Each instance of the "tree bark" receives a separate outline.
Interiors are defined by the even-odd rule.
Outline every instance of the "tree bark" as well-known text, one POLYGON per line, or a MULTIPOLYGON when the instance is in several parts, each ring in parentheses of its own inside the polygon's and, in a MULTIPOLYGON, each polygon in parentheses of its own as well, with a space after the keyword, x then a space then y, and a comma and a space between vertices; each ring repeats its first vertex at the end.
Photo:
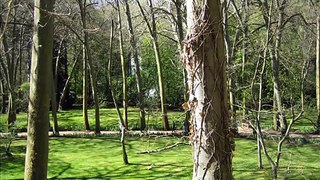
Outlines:
POLYGON ((1 104, 0 113, 3 114, 5 113, 5 109, 6 105, 5 101, 6 97, 5 99, 4 86, 4 82, 2 78, 2 74, 0 72, 0 88, 1 100, 1 104))
MULTIPOLYGON (((1 58, 1 65, 4 72, 7 83, 8 96, 7 117, 7 121, 8 125, 12 125, 16 120, 16 96, 15 89, 14 74, 14 70, 15 51, 15 45, 13 45, 13 49, 11 51, 11 57, 9 52, 8 40, 5 32, 6 30, 5 25, 6 25, 3 21, 1 14, 0 16, 0 29, 3 33, 1 38, 0 39, 2 47, 1 46, 2 53, 3 53, 7 63, 6 62, 6 66, 1 58)), ((15 34, 15 29, 16 25, 14 25, 14 26, 13 34, 15 34)))
POLYGON ((120 51, 120 55, 122 71, 123 93, 123 119, 125 124, 124 125, 127 130, 128 128, 128 96, 127 91, 128 93, 127 76, 127 61, 124 57, 123 42, 122 27, 121 14, 120 9, 119 0, 117 0, 118 21, 119 40, 120 51))
POLYGON ((51 71, 51 91, 50 95, 51 99, 51 106, 53 122, 53 133, 55 136, 59 136, 59 130, 57 114, 57 110, 56 106, 57 108, 56 101, 56 87, 55 82, 53 77, 53 73, 51 71))
POLYGON ((116 110, 119 120, 119 127, 121 132, 121 136, 120 143, 121 141, 123 160, 124 164, 129 164, 128 159, 128 157, 126 151, 125 140, 124 138, 125 134, 125 130, 124 121, 118 106, 115 94, 113 87, 111 76, 111 65, 113 49, 114 30, 114 25, 112 20, 111 24, 110 43, 110 50, 108 66, 107 73, 108 78, 109 82, 109 86, 111 91, 113 102, 115 106, 116 110))
POLYGON ((66 100, 67 90, 69 89, 70 85, 71 79, 75 71, 75 68, 79 60, 79 57, 77 57, 74 61, 70 74, 68 77, 68 78, 65 84, 60 98, 59 105, 59 110, 62 110, 63 109, 64 101, 66 100))
POLYGON ((49 12, 53 12, 54 0, 35 0, 34 9, 34 31, 33 40, 34 44, 32 50, 32 62, 30 83, 28 127, 27 146, 25 165, 25 169, 24 180, 47 179, 48 149, 48 139, 49 117, 50 84, 52 73, 52 60, 53 38, 53 15, 49 12))
POLYGON ((90 130, 90 128, 88 118, 88 69, 87 65, 88 65, 87 61, 88 61, 87 57, 88 57, 85 43, 87 38, 86 25, 86 0, 78 0, 79 7, 80 9, 82 25, 83 30, 84 44, 82 45, 83 49, 83 76, 83 92, 82 96, 83 100, 83 115, 84 125, 86 130, 90 130))
POLYGON ((134 32, 133 28, 131 15, 130 8, 128 1, 129 0, 124 0, 126 8, 127 23, 128 25, 129 35, 132 54, 134 61, 136 69, 136 73, 135 73, 137 84, 138 100, 138 104, 140 111, 140 130, 144 130, 146 129, 145 112, 144 108, 145 108, 143 88, 143 86, 140 69, 140 65, 138 57, 137 43, 134 32))
MULTIPOLYGON (((274 44, 271 40, 271 46, 274 46, 270 48, 271 52, 271 57, 272 73, 274 85, 274 92, 277 109, 277 112, 276 112, 279 117, 280 125, 280 129, 282 133, 286 133, 285 132, 287 128, 287 122, 285 114, 283 110, 282 101, 281 91, 279 75, 279 54, 282 36, 283 25, 283 21, 284 11, 286 4, 286 0, 281 0, 280 6, 278 8, 278 22, 276 32, 276 39, 274 44)), ((272 8, 274 7, 269 7, 272 8)))
POLYGON ((142 15, 147 25, 148 30, 150 34, 152 41, 157 67, 157 71, 159 87, 159 93, 161 104, 161 108, 163 124, 163 128, 164 130, 168 130, 170 129, 168 120, 167 111, 165 105, 165 97, 164 84, 162 70, 162 66, 159 46, 158 42, 158 38, 156 24, 154 12, 153 7, 152 0, 148 0, 149 4, 150 11, 151 17, 151 25, 147 18, 140 4, 139 0, 136 0, 142 15))
POLYGON ((225 67, 226 61, 224 39, 222 24, 223 18, 219 0, 208 1, 204 0, 187 0, 187 18, 188 32, 185 46, 184 47, 185 55, 183 60, 186 66, 188 74, 189 94, 189 107, 192 113, 193 131, 192 141, 193 143, 193 158, 194 162, 193 175, 193 179, 212 179, 227 180, 232 179, 231 150, 230 142, 232 138, 229 133, 229 116, 227 104, 226 72, 225 67))
MULTIPOLYGON (((183 41, 184 37, 183 22, 183 15, 182 10, 183 4, 181 0, 176 0, 172 2, 175 4, 176 14, 176 19, 173 21, 176 23, 173 23, 173 30, 175 33, 175 39, 176 39, 180 57, 184 56, 183 55, 183 41)), ((184 88, 184 92, 183 96, 184 98, 184 102, 187 102, 189 97, 188 96, 188 86, 187 73, 186 69, 183 69, 183 74, 184 88)), ((185 116, 184 125, 187 126, 191 123, 189 123, 190 117, 190 111, 186 111, 185 114, 185 116)), ((185 127, 185 133, 188 134, 189 134, 189 128, 191 127, 185 127)))

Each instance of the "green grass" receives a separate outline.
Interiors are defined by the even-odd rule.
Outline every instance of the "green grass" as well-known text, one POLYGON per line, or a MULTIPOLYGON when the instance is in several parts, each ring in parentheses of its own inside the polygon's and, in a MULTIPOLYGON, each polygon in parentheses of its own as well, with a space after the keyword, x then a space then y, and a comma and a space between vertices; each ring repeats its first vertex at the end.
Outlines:
MULTIPOLYGON (((82 109, 75 109, 77 110, 62 111, 58 112, 59 130, 63 131, 64 130, 84 130, 84 125, 82 117, 82 109)), ((100 114, 101 130, 119 130, 118 121, 118 117, 115 109, 100 109, 100 114)), ((146 122, 150 130, 157 130, 162 129, 162 117, 159 111, 154 110, 154 111, 147 112, 146 118, 146 122)), ((136 108, 129 108, 128 113, 129 129, 137 130, 140 126, 139 117, 139 110, 136 108)), ((174 111, 170 111, 172 112, 168 112, 168 116, 170 125, 172 125, 173 120, 176 124, 176 128, 182 128, 184 119, 184 112, 174 111)), ((19 113, 17 116, 16 126, 18 131, 27 131, 27 113, 19 113)), ((0 116, 0 132, 6 132, 6 123, 7 119, 6 115, 2 114, 0 116)), ((91 109, 88 111, 89 117, 90 130, 94 130, 94 125, 95 121, 94 116, 94 111, 95 110, 91 109)))
MULTIPOLYGON (((82 109, 75 109, 77 110, 62 111, 58 112, 59 129, 62 131, 65 130, 84 130, 84 127, 82 117, 82 109)), ((315 130, 314 124, 316 123, 317 118, 315 109, 308 108, 300 120, 296 122, 292 128, 292 132, 305 133, 313 133, 315 130)), ((101 108, 100 112, 101 130, 118 130, 118 118, 115 109, 109 109, 101 108)), ((162 129, 162 120, 160 112, 156 110, 147 112, 146 119, 148 126, 150 130, 158 130, 162 129)), ((129 129, 135 130, 139 129, 140 124, 139 119, 139 110, 136 108, 129 108, 128 116, 129 118, 129 129)), ((167 113, 168 115, 170 126, 174 120, 177 129, 182 129, 183 125, 184 117, 184 112, 172 111, 167 113)), ((19 113, 17 116, 16 126, 18 131, 27 131, 27 113, 19 113)), ((271 111, 266 112, 262 113, 261 126, 264 129, 272 129, 272 121, 273 116, 271 111)), ((0 114, 0 132, 6 132, 6 122, 7 116, 4 114, 0 114)), ((94 130, 94 110, 90 108, 89 113, 89 121, 91 130, 94 130)), ((290 119, 292 115, 288 114, 287 115, 288 122, 290 119)), ((248 118, 252 120, 255 118, 253 117, 248 118)))
MULTIPOLYGON (((291 132, 300 133, 314 133, 316 129, 315 125, 317 121, 317 115, 316 108, 307 107, 302 116, 299 120, 295 122, 291 129, 291 132)), ((267 129, 272 130, 273 128, 273 113, 270 109, 270 111, 265 110, 261 112, 261 117, 260 124, 262 129, 267 129)), ((291 110, 289 109, 285 109, 286 117, 288 124, 292 118, 291 110)), ((254 125, 255 117, 253 113, 249 113, 249 120, 253 122, 254 125)), ((300 112, 299 110, 295 110, 295 115, 299 114, 300 112)), ((239 114, 238 117, 240 118, 243 114, 239 114)))
MULTIPOLYGON (((127 146, 130 165, 124 165, 122 161, 121 148, 118 137, 65 138, 50 138, 49 168, 48 177, 52 179, 191 179, 192 173, 192 153, 190 145, 182 145, 172 149, 158 153, 152 154, 136 154, 141 151, 156 149, 162 147, 181 141, 181 139, 172 137, 163 138, 155 137, 129 137, 127 146)), ((280 179, 316 179, 320 177, 320 152, 319 154, 320 144, 316 142, 312 144, 292 143, 285 144, 282 158, 280 164, 280 170, 279 175, 280 179)), ((271 171, 266 159, 263 159, 264 165, 264 170, 258 170, 256 164, 256 146, 254 140, 240 139, 236 139, 236 150, 233 155, 233 172, 235 179, 271 179, 271 171)), ((24 161, 25 146, 26 140, 14 140, 12 148, 13 158, 1 158, 0 173, 0 179, 23 179, 24 161)), ((271 140, 267 142, 269 147, 275 147, 271 140)))

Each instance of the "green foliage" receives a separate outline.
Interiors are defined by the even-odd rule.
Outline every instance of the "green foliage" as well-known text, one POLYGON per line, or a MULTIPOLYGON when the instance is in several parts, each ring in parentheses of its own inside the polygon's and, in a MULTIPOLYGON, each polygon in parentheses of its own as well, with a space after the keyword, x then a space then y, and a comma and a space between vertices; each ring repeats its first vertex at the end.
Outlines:
POLYGON ((19 92, 25 92, 29 91, 30 87, 30 83, 29 82, 25 82, 21 84, 19 88, 19 92))
MULTIPOLYGON (((182 67, 181 62, 178 61, 177 54, 178 53, 176 45, 169 40, 161 37, 160 36, 158 40, 160 45, 160 53, 162 66, 163 78, 165 86, 166 101, 169 106, 180 107, 183 101, 183 91, 184 93, 182 67)), ((150 38, 146 36, 142 40, 141 54, 142 58, 141 63, 142 74, 144 85, 144 91, 148 97, 151 97, 150 91, 156 90, 155 96, 158 97, 158 87, 157 68, 152 43, 150 38)))

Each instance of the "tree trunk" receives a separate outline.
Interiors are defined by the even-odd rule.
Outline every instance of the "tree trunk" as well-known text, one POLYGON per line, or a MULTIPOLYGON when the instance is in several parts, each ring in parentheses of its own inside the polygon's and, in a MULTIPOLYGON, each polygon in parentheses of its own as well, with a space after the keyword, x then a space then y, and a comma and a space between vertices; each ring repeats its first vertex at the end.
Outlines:
MULTIPOLYGON (((173 1, 176 11, 176 17, 175 24, 173 24, 173 31, 175 32, 175 36, 177 43, 178 48, 180 57, 184 56, 183 55, 183 37, 184 39, 183 23, 182 10, 183 4, 181 0, 175 0, 177 1, 173 1)), ((184 88, 184 92, 183 96, 184 98, 184 102, 187 102, 189 97, 188 96, 188 86, 187 73, 186 69, 183 69, 183 74, 184 88)), ((190 111, 186 111, 185 114, 185 118, 184 122, 185 128, 185 134, 189 134, 189 129, 188 125, 190 124, 189 119, 190 121, 190 111)))
MULTIPOLYGON (((274 85, 274 91, 277 109, 277 114, 279 118, 280 124, 280 129, 283 135, 287 128, 287 122, 285 114, 283 110, 282 101, 281 91, 279 75, 279 54, 282 36, 283 24, 284 9, 286 5, 286 0, 281 0, 280 6, 278 8, 278 22, 276 32, 276 39, 274 45, 271 40, 271 46, 275 46, 270 48, 271 52, 270 51, 271 57, 272 73, 274 85)), ((272 8, 274 7, 269 7, 272 8)))
POLYGON ((194 162, 193 175, 193 179, 212 179, 227 180, 232 179, 232 166, 231 158, 232 154, 230 145, 231 137, 229 133, 229 116, 227 104, 226 72, 225 67, 226 61, 224 39, 222 24, 222 11, 219 0, 208 1, 202 0, 187 0, 187 16, 188 32, 185 47, 184 45, 185 55, 183 60, 187 68, 189 84, 189 107, 192 113, 193 131, 192 141, 193 143, 193 158, 194 162))
POLYGON ((51 71, 51 106, 53 122, 53 133, 55 136, 59 136, 59 130, 57 114, 57 110, 56 106, 57 108, 56 101, 56 88, 53 76, 53 74, 51 71))
POLYGON ((86 130, 90 130, 90 128, 88 118, 88 69, 87 65, 88 65, 87 61, 88 61, 87 57, 88 57, 85 43, 87 38, 86 25, 86 0, 84 0, 84 3, 82 0, 78 0, 79 7, 80 9, 82 24, 84 41, 83 48, 83 90, 83 115, 84 125, 86 130))
MULTIPOLYGON (((88 66, 90 75, 91 87, 92 95, 94 100, 95 110, 95 134, 100 134, 100 116, 99 103, 97 93, 97 86, 96 75, 93 71, 93 66, 89 53, 88 54, 88 66)), ((86 46, 87 51, 88 49, 88 43, 87 39, 85 42, 86 46)))
MULTIPOLYGON (((243 2, 243 10, 242 29, 243 33, 242 35, 243 39, 242 44, 242 66, 241 77, 242 85, 246 85, 245 84, 247 80, 246 75, 246 70, 245 66, 247 62, 248 56, 248 35, 249 31, 248 24, 248 2, 249 1, 245 0, 243 2)), ((248 119, 248 111, 246 107, 247 99, 247 95, 245 90, 243 90, 242 97, 243 115, 243 119, 248 119)))
MULTIPOLYGON (((16 94, 13 89, 11 89, 10 91, 9 89, 8 105, 8 125, 13 125, 15 123, 16 119, 16 94)), ((10 87, 12 88, 12 86, 10 87)))
POLYGON ((34 44, 32 50, 32 62, 30 83, 29 106, 28 129, 27 144, 24 180, 47 179, 48 149, 48 139, 49 117, 50 84, 52 73, 52 60, 53 38, 53 16, 49 13, 53 11, 54 0, 35 0, 34 17, 34 31, 33 40, 34 44))
POLYGON ((121 14, 120 9, 119 0, 117 0, 118 21, 118 23, 119 29, 118 27, 119 35, 119 39, 120 55, 122 71, 123 93, 123 119, 125 124, 124 125, 127 130, 128 128, 128 96, 127 91, 128 93, 127 76, 127 62, 125 58, 124 57, 123 42, 122 27, 121 14))
POLYGON ((317 36, 316 59, 316 87, 317 105, 317 111, 318 115, 317 124, 317 133, 320 133, 320 16, 318 16, 317 19, 317 36))
POLYGON ((125 142, 124 135, 125 137, 125 130, 124 121, 118 106, 115 94, 112 83, 111 76, 111 64, 113 49, 113 42, 114 34, 113 36, 114 27, 113 20, 111 23, 110 43, 110 49, 109 60, 108 65, 107 74, 109 81, 109 86, 111 91, 113 102, 115 106, 116 110, 119 120, 119 125, 121 133, 121 136, 120 143, 121 141, 123 160, 124 164, 129 164, 127 155, 126 151, 125 142))
POLYGON ((5 113, 5 107, 6 105, 5 100, 4 87, 4 83, 2 79, 2 75, 0 73, 0 88, 1 102, 0 113, 3 114, 5 113))
POLYGON ((130 7, 128 1, 129 0, 124 0, 126 8, 126 13, 128 26, 130 42, 132 54, 134 61, 136 69, 136 74, 135 72, 137 84, 138 101, 138 105, 140 110, 140 130, 144 130, 146 129, 145 112, 144 108, 145 108, 144 98, 143 87, 140 69, 140 65, 138 57, 137 44, 133 28, 131 15, 130 11, 130 7))
POLYGON ((151 17, 151 25, 149 22, 138 0, 136 0, 142 15, 147 25, 152 41, 157 67, 157 71, 159 87, 159 93, 161 104, 161 108, 163 124, 163 129, 166 130, 170 130, 169 125, 166 107, 165 106, 165 97, 164 84, 162 70, 162 66, 160 57, 160 51, 159 47, 158 40, 156 25, 155 17, 153 7, 152 0, 149 0, 149 5, 151 17))
MULTIPOLYGON (((1 50, 3 50, 3 53, 7 62, 5 66, 2 59, 1 60, 1 65, 4 72, 7 83, 8 96, 7 117, 7 121, 8 125, 12 125, 16 120, 16 96, 15 89, 14 74, 14 70, 15 51, 15 44, 11 50, 11 58, 10 56, 8 42, 7 37, 5 32, 2 34, 2 38, 1 41, 2 45, 1 50)), ((0 17, 0 28, 1 32, 6 30, 3 24, 4 24, 1 14, 0 17)), ((14 25, 13 32, 14 35, 15 33, 15 29, 16 25, 14 25)))
POLYGON ((79 58, 80 57, 77 57, 74 62, 72 66, 72 68, 69 76, 68 77, 68 78, 65 84, 60 98, 59 105, 59 110, 62 110, 63 109, 64 101, 66 100, 66 96, 69 88, 70 86, 71 79, 75 71, 75 68, 78 62, 79 58))
MULTIPOLYGON (((228 71, 228 78, 227 83, 228 85, 229 99, 230 117, 231 126, 229 127, 233 130, 232 131, 237 133, 238 131, 237 129, 238 125, 236 117, 236 109, 234 108, 235 100, 235 96, 233 91, 235 84, 234 85, 234 80, 233 73, 230 71, 228 71)), ((231 51, 235 51, 236 48, 231 49, 230 34, 229 36, 228 29, 228 13, 227 0, 226 0, 222 3, 224 4, 223 11, 223 15, 224 33, 224 37, 226 49, 226 53, 227 65, 231 70, 232 62, 234 57, 232 57, 233 52, 231 51)), ((237 34, 239 34, 237 32, 235 38, 237 38, 237 34)))

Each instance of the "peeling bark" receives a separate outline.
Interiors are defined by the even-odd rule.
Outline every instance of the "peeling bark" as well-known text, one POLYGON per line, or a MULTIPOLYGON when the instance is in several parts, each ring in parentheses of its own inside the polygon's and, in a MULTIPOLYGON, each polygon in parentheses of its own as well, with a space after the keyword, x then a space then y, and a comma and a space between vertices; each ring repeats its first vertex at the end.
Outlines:
POLYGON ((212 179, 227 180, 232 179, 232 174, 231 157, 232 153, 230 143, 232 141, 229 130, 229 116, 227 102, 226 72, 225 67, 226 61, 224 39, 222 24, 223 18, 219 0, 209 1, 204 1, 187 0, 187 16, 188 32, 186 42, 184 46, 184 55, 183 62, 185 65, 188 73, 189 95, 189 107, 192 113, 193 136, 192 134, 194 167, 193 170, 193 179, 212 179))

